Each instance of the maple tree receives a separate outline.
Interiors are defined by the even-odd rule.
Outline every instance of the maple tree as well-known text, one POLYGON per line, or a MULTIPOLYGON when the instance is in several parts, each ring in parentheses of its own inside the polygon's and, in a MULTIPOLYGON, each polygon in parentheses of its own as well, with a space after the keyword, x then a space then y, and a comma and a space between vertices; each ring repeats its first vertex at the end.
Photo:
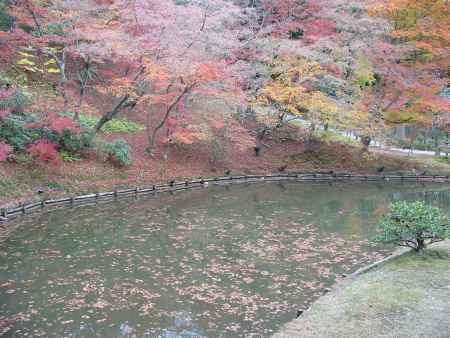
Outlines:
POLYGON ((389 0, 372 8, 370 13, 375 16, 380 16, 389 20, 392 24, 392 29, 387 34, 393 43, 385 43, 381 45, 381 52, 374 53, 374 60, 382 78, 383 84, 382 92, 378 94, 380 103, 384 101, 386 117, 390 122, 407 122, 430 127, 436 115, 447 112, 450 102, 442 93, 449 84, 447 70, 450 65, 450 36, 448 28, 450 24, 450 6, 447 1, 410 0, 406 1, 389 0))
POLYGON ((11 8, 11 13, 16 19, 18 23, 26 27, 30 27, 34 30, 39 34, 43 34, 43 27, 42 20, 48 15, 48 11, 42 6, 40 6, 38 1, 34 0, 19 0, 14 2, 11 8))
MULTIPOLYGON (((317 126, 338 130, 351 130, 357 133, 366 149, 372 138, 385 137, 388 125, 408 123, 423 128, 445 128, 449 99, 442 94, 449 84, 445 70, 448 66, 448 3, 444 1, 414 0, 376 1, 379 5, 368 9, 372 17, 365 16, 364 8, 347 8, 338 2, 283 0, 237 1, 238 6, 221 0, 212 0, 207 3, 195 2, 125 0, 83 1, 50 0, 46 1, 21 0, 8 3, 7 10, 14 22, 10 30, 1 33, 2 57, 26 75, 29 83, 48 82, 59 96, 52 111, 71 111, 76 122, 81 116, 99 117, 94 131, 98 133, 111 120, 123 114, 146 123, 147 152, 153 154, 159 141, 169 145, 192 145, 211 142, 218 136, 222 141, 235 132, 245 139, 248 133, 237 127, 232 115, 247 103, 255 111, 258 128, 255 139, 258 145, 275 129, 294 119, 308 120, 310 138, 317 126), (211 102, 216 100, 230 108, 216 113, 198 107, 200 102, 211 102), (385 19, 392 23, 392 30, 386 32, 382 25, 385 19)), ((58 133, 63 129, 76 133, 77 123, 66 117, 50 116, 40 126, 58 133)), ((9 108, 1 110, 3 117, 12 112, 9 108)), ((11 91, 4 91, 3 95, 11 95, 11 91)))
MULTIPOLYGON (((185 78, 181 77, 177 79, 168 79, 161 84, 165 88, 163 93, 158 93, 145 97, 152 106, 163 107, 163 116, 152 131, 148 131, 148 137, 149 143, 148 152, 152 154, 158 131, 165 126, 171 115, 175 109, 186 110, 185 98, 189 95, 203 95, 212 93, 215 94, 215 92, 201 87, 211 83, 216 82, 224 78, 224 74, 218 70, 219 65, 210 65, 204 64, 199 66, 189 75, 185 78)), ((191 142, 192 136, 185 138, 181 137, 183 131, 187 133, 189 130, 185 128, 183 129, 177 128, 176 133, 178 141, 186 140, 187 143, 191 142)), ((194 131, 196 138, 202 139, 201 133, 194 131)))
MULTIPOLYGON (((133 2, 113 1, 106 3, 84 1, 75 5, 62 0, 54 0, 46 4, 45 9, 38 2, 16 3, 11 8, 11 12, 21 22, 28 25, 35 23, 34 30, 37 34, 26 36, 16 49, 21 58, 15 62, 25 71, 31 74, 56 76, 55 86, 64 101, 63 110, 67 110, 69 99, 67 91, 68 86, 78 86, 78 99, 74 120, 78 120, 87 87, 91 87, 104 96, 117 98, 111 109, 102 114, 95 128, 96 132, 100 131, 105 124, 123 112, 138 108, 141 113, 144 106, 158 107, 159 111, 150 109, 143 112, 148 115, 153 110, 155 119, 160 114, 161 120, 154 126, 147 125, 149 131, 149 149, 153 147, 159 130, 165 127, 171 113, 186 106, 186 95, 215 95, 215 90, 204 85, 218 80, 218 72, 213 70, 213 59, 204 50, 208 43, 202 39, 209 13, 207 8, 190 6, 189 10, 200 12, 199 20, 191 25, 195 29, 187 29, 182 32, 173 30, 169 24, 152 23, 151 19, 160 20, 159 11, 167 11, 168 15, 165 20, 173 20, 180 23, 188 18, 198 18, 192 13, 181 13, 177 6, 155 2, 133 2), (180 40, 180 45, 163 43, 163 35, 177 36, 180 40), (50 26, 59 28, 56 34, 48 30, 50 26), (89 14, 94 11, 100 14, 96 18, 89 14), (165 69, 168 65, 172 66, 170 73, 165 69), (179 66, 176 70, 172 67, 175 63, 179 66), (111 69, 111 64, 115 65, 115 70, 111 69), (143 14, 151 14, 150 18, 143 14)), ((205 139, 199 130, 178 127, 171 138, 179 143, 205 139)), ((69 118, 59 118, 55 121, 68 123, 69 118)))
MULTIPOLYGON (((112 9, 121 20, 115 24, 123 27, 120 34, 111 33, 111 41, 120 46, 127 45, 115 59, 124 72, 110 72, 109 80, 105 83, 98 85, 96 89, 106 95, 111 95, 117 99, 112 109, 102 115, 95 130, 99 131, 103 125, 122 112, 137 109, 147 116, 148 152, 152 154, 156 138, 160 130, 167 127, 167 122, 175 111, 185 111, 189 105, 186 100, 188 96, 192 99, 202 96, 216 96, 233 88, 226 83, 231 83, 222 73, 223 64, 204 50, 210 46, 202 37, 206 34, 209 9, 191 6, 180 11, 178 6, 153 2, 135 2, 131 4, 118 1, 112 9), (191 29, 173 31, 173 27, 165 22, 155 31, 160 18, 154 15, 161 6, 167 14, 166 20, 181 21, 178 27, 182 27, 181 20, 199 19, 191 24, 191 29), (166 36, 172 38, 176 37, 177 43, 163 45, 162 40, 166 36), (221 79, 222 85, 228 89, 217 90, 211 87, 221 79), (199 16, 190 15, 191 10, 199 16)), ((199 140, 203 139, 200 132, 191 128, 177 129, 177 142, 194 140, 196 135, 199 140), (191 137, 180 137, 183 132, 190 133, 191 137)), ((178 114, 178 118, 186 118, 187 114, 178 114)), ((107 54, 102 57, 109 58, 113 57, 107 54)))
MULTIPOLYGON (((259 104, 274 109, 279 113, 271 115, 278 116, 276 126, 281 126, 286 120, 289 121, 296 117, 300 117, 311 122, 311 126, 310 130, 313 131, 318 124, 327 126, 339 127, 342 120, 343 111, 339 107, 336 101, 322 92, 314 83, 317 79, 325 73, 319 63, 305 59, 300 59, 284 57, 278 59, 272 63, 272 75, 273 81, 262 88, 258 92, 255 104, 259 104)), ((263 128, 263 133, 268 131, 263 128)), ((263 134, 258 137, 262 138, 263 134)))
POLYGON ((98 76, 95 69, 95 64, 90 57, 90 55, 80 54, 76 63, 76 82, 78 86, 78 91, 79 97, 78 104, 78 108, 75 113, 74 119, 79 121, 80 114, 82 110, 83 106, 83 101, 88 88, 91 84, 98 76))

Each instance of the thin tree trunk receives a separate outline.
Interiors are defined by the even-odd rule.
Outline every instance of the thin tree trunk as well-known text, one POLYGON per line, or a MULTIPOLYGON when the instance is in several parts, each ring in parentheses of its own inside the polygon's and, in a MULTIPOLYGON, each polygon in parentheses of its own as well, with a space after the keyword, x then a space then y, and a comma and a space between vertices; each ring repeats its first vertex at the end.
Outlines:
POLYGON ((64 47, 62 54, 61 59, 57 59, 59 60, 58 64, 60 72, 60 79, 59 83, 61 94, 63 98, 64 102, 64 110, 67 111, 68 105, 68 100, 66 92, 66 87, 67 79, 65 71, 66 63, 66 51, 64 47))
POLYGON ((425 246, 425 240, 421 238, 418 238, 417 241, 417 247, 415 249, 416 252, 422 252, 425 248, 426 244, 425 246))
POLYGON ((58 91, 59 91, 64 102, 64 111, 67 111, 68 105, 68 100, 65 87, 67 82, 67 79, 65 71, 66 63, 66 47, 64 47, 62 51, 62 54, 60 58, 56 53, 50 52, 48 55, 56 62, 58 66, 59 72, 58 91))
POLYGON ((75 113, 74 119, 78 121, 82 110, 82 105, 86 88, 89 80, 90 62, 88 61, 84 61, 84 69, 82 72, 79 68, 78 70, 79 84, 79 98, 77 110, 75 113))
MULTIPOLYGON (((133 105, 129 103, 130 94, 128 93, 122 96, 122 97, 113 109, 102 116, 95 127, 94 131, 95 133, 99 132, 104 125, 105 124, 117 116, 117 115, 121 110, 133 105)), ((138 80, 139 76, 144 72, 145 68, 146 67, 142 66, 141 67, 137 73, 133 80, 134 83, 138 80)), ((138 99, 133 103, 135 104, 137 100, 138 99)))
POLYGON ((157 134, 161 128, 163 128, 172 111, 180 101, 196 84, 195 82, 191 84, 184 87, 182 91, 172 103, 167 108, 163 118, 160 122, 155 128, 149 137, 149 144, 147 148, 147 152, 151 155, 153 154, 157 134))
POLYGON ((36 28, 40 35, 42 35, 42 31, 41 26, 34 11, 28 6, 27 5, 27 9, 30 14, 31 15, 36 26, 36 28))
POLYGON ((126 107, 129 96, 128 94, 125 94, 112 110, 103 115, 99 121, 97 123, 94 129, 95 133, 99 132, 104 125, 105 124, 111 120, 125 107, 126 107))
POLYGON ((367 152, 369 149, 370 144, 372 140, 370 136, 361 136, 361 143, 363 147, 363 151, 367 152))
POLYGON ((266 126, 259 132, 258 133, 256 139, 256 143, 254 149, 255 152, 255 156, 259 157, 262 153, 263 148, 264 144, 263 141, 266 135, 270 130, 270 128, 266 126))

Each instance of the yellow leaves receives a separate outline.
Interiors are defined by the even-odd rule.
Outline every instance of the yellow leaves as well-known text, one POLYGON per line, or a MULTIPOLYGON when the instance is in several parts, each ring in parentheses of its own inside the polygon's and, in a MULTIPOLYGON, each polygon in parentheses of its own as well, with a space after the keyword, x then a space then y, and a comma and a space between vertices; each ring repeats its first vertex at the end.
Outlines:
POLYGON ((24 65, 33 66, 36 64, 32 61, 27 59, 22 59, 18 61, 17 62, 18 65, 24 65))
POLYGON ((378 4, 373 6, 369 8, 368 8, 367 12, 369 16, 382 16, 384 12, 385 10, 386 12, 386 5, 384 4, 378 4))
POLYGON ((297 63, 295 63, 293 67, 289 69, 288 74, 292 82, 293 80, 294 82, 295 77, 299 76, 299 80, 314 77, 316 76, 324 73, 319 64, 318 62, 312 61, 299 60, 297 63))
POLYGON ((434 106, 432 102, 429 102, 425 100, 418 99, 412 102, 410 107, 397 109, 388 111, 383 114, 385 119, 389 123, 409 123, 421 126, 431 126, 432 121, 435 115, 432 111, 443 111, 438 108, 443 108, 445 107, 434 106))
POLYGON ((346 124, 345 111, 340 108, 334 100, 328 97, 320 91, 314 91, 309 93, 304 99, 302 106, 305 111, 307 111, 307 117, 310 121, 321 124, 327 123, 332 125, 336 127, 346 124))
POLYGON ((277 61, 272 64, 273 68, 272 73, 277 75, 276 79, 279 82, 281 82, 287 85, 294 83, 300 83, 317 76, 325 73, 318 62, 313 61, 305 59, 301 59, 289 57, 285 57, 277 61))
POLYGON ((366 110, 356 110, 351 112, 351 119, 349 120, 350 124, 349 127, 353 130, 362 135, 374 137, 381 128, 381 124, 375 122, 370 113, 366 110))
POLYGON ((308 110, 314 111, 318 111, 329 114, 337 113, 338 109, 336 105, 327 97, 322 93, 317 91, 315 91, 308 95, 305 105, 307 106, 308 110))
POLYGON ((54 64, 57 62, 53 59, 52 59, 48 60, 48 61, 44 63, 45 66, 54 64))
POLYGON ((257 101, 265 105, 275 104, 284 106, 285 109, 290 110, 295 110, 295 105, 299 100, 301 94, 306 90, 300 86, 285 86, 281 83, 276 82, 266 86, 261 90, 259 95, 257 101))
POLYGON ((450 25, 450 3, 445 0, 390 0, 385 4, 374 6, 369 10, 369 14, 386 18, 394 24, 394 31, 389 34, 390 36, 418 44, 418 48, 426 51, 436 56, 442 56, 442 51, 449 47, 450 41, 449 27, 450 25))
POLYGON ((26 58, 34 58, 35 56, 31 54, 24 52, 21 52, 17 53, 25 57, 26 58))
POLYGON ((161 66, 154 63, 150 61, 146 61, 145 63, 144 61, 145 69, 145 73, 148 79, 150 80, 162 82, 160 81, 166 81, 169 77, 168 72, 161 66))
POLYGON ((43 71, 43 70, 36 66, 35 62, 32 61, 24 58, 17 61, 17 64, 23 69, 27 71, 35 73, 38 72, 42 73, 43 71))
POLYGON ((45 50, 48 54, 55 54, 60 52, 61 50, 61 48, 50 47, 46 47, 45 50))
MULTIPOLYGON (((33 54, 36 51, 31 47, 27 48, 23 48, 23 51, 19 51, 18 53, 22 58, 15 63, 22 69, 29 72, 38 73, 49 73, 51 74, 56 73, 60 73, 60 69, 52 67, 57 63, 52 57, 46 61, 40 59, 37 55, 33 54)), ((45 51, 47 55, 49 51, 56 51, 59 49, 47 47, 44 51, 45 51)))
POLYGON ((60 73, 60 70, 56 68, 48 68, 47 71, 49 73, 60 73))
POLYGON ((264 87, 258 94, 256 102, 266 106, 275 106, 276 108, 294 115, 302 115, 301 105, 308 96, 307 90, 300 83, 313 78, 322 73, 320 66, 317 62, 302 59, 284 58, 276 61, 272 64, 273 68, 272 73, 275 80, 264 87))
MULTIPOLYGON (((260 90, 256 99, 255 104, 274 108, 280 112, 288 113, 297 116, 304 116, 311 121, 332 123, 336 125, 342 120, 343 112, 338 106, 335 101, 320 91, 309 88, 309 83, 319 79, 321 75, 325 73, 318 63, 310 60, 293 58, 284 58, 286 59, 277 60, 273 70, 275 80, 260 90)), ((272 119, 277 117, 266 113, 257 117, 263 124, 270 125, 275 123, 272 119)))
POLYGON ((25 66, 22 67, 23 69, 34 73, 37 72, 42 72, 42 70, 34 67, 30 67, 25 65, 25 66))

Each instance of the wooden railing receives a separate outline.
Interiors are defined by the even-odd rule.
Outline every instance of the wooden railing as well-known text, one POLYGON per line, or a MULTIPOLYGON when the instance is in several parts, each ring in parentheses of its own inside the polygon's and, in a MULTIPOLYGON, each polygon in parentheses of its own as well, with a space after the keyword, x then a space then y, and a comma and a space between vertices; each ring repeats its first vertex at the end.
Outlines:
POLYGON ((201 178, 189 181, 172 181, 168 183, 115 191, 96 193, 74 197, 69 197, 58 199, 49 199, 28 203, 23 203, 15 207, 0 209, 0 224, 24 214, 54 206, 70 206, 103 201, 113 200, 125 197, 145 195, 157 195, 157 194, 204 187, 211 185, 224 185, 229 184, 280 181, 317 182, 331 182, 354 181, 361 182, 365 181, 394 182, 429 182, 450 183, 450 176, 406 176, 384 175, 360 175, 341 173, 290 173, 286 174, 262 175, 252 175, 230 176, 210 178, 201 178))

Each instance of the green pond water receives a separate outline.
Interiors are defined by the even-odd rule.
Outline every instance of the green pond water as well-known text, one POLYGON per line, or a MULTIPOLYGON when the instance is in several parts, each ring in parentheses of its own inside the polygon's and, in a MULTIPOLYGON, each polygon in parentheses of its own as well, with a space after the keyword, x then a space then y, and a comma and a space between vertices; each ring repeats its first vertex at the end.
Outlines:
POLYGON ((381 258, 391 249, 372 242, 377 221, 391 201, 402 199, 423 200, 450 211, 450 187, 444 185, 332 184, 267 183, 215 187, 155 197, 124 200, 112 203, 57 210, 25 217, 14 222, 14 229, 0 245, 0 336, 13 337, 268 337, 285 323, 295 318, 296 311, 307 307, 342 276, 381 258))

